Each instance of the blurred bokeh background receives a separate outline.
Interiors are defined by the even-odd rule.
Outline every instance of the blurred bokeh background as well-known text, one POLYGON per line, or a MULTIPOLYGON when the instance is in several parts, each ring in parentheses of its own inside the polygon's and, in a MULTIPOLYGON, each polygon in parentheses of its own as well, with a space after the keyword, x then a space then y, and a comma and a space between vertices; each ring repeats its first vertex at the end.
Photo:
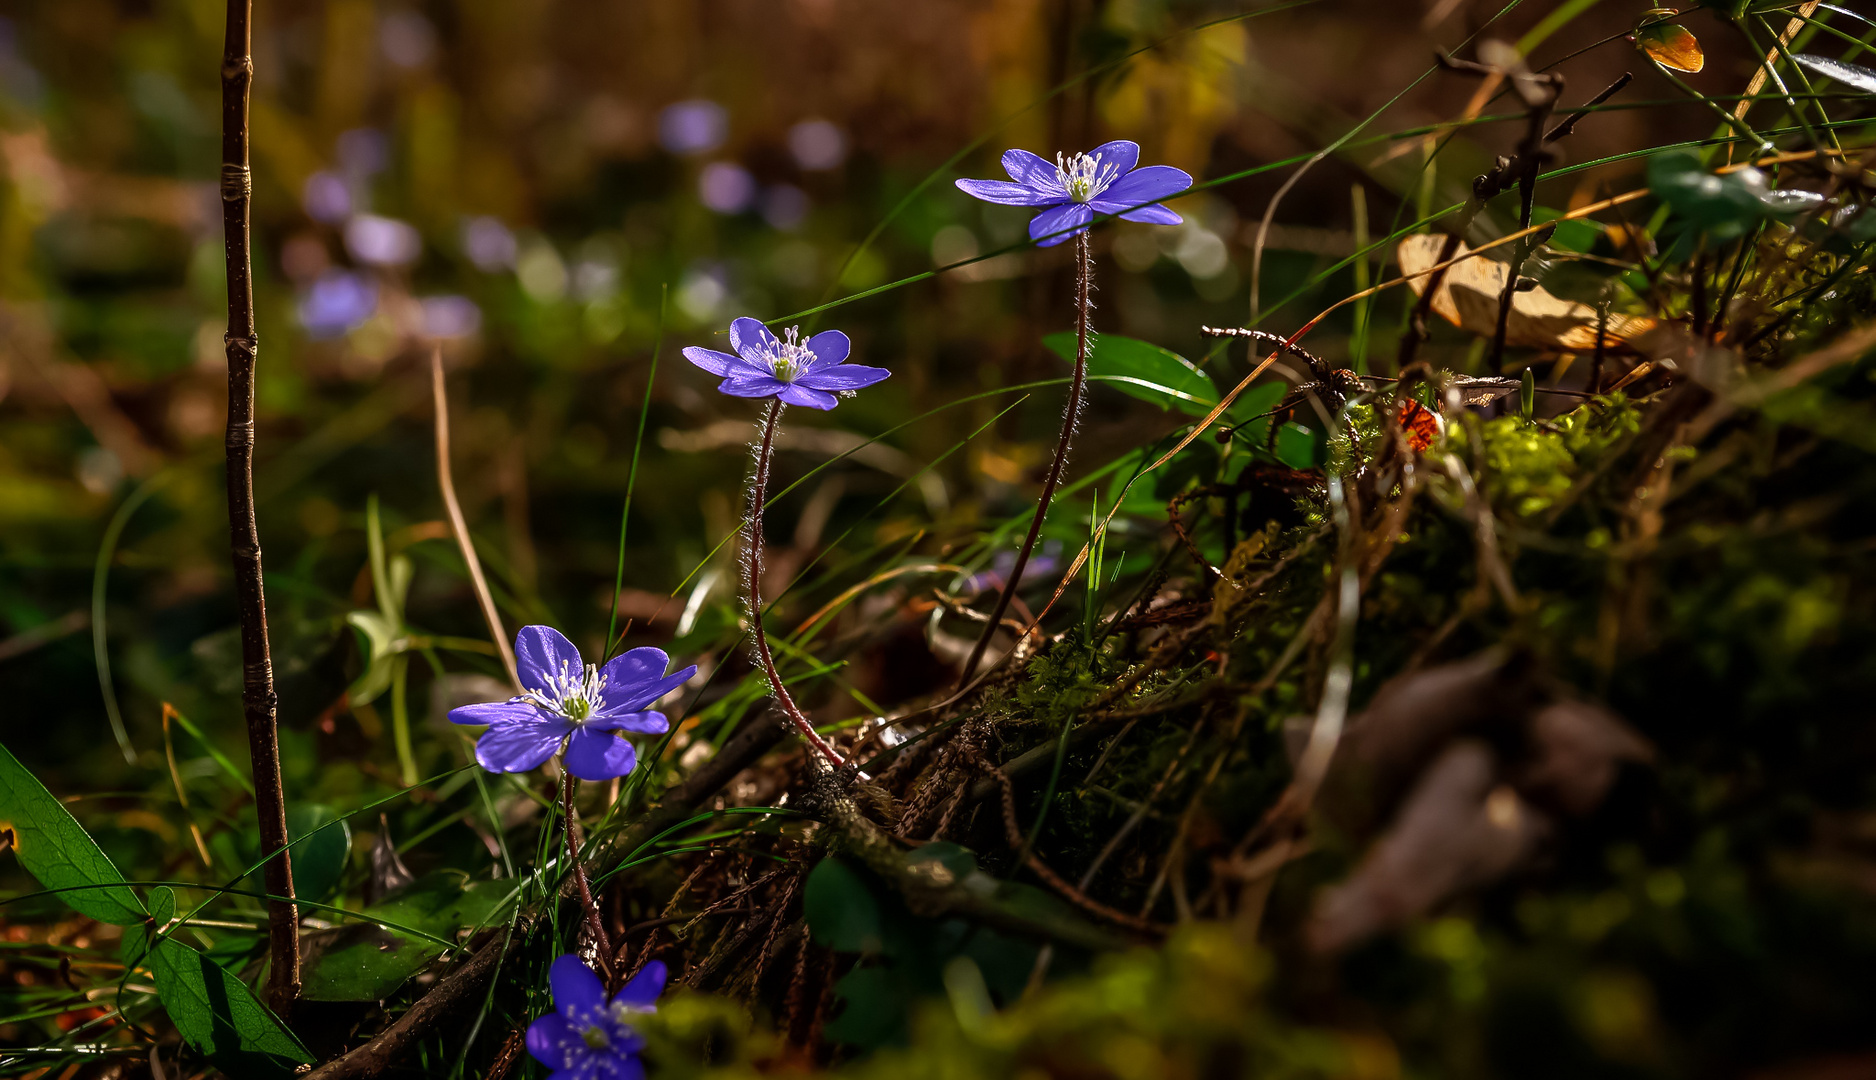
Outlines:
MULTIPOLYGON (((778 503, 771 522, 783 575, 841 535, 839 557, 915 548, 933 554, 1029 503, 1058 415, 1060 389, 1046 386, 876 514, 879 500, 1017 398, 1006 393, 922 415, 966 396, 1067 373, 1039 339, 1069 326, 1067 251, 1023 247, 1026 212, 969 201, 950 184, 956 176, 998 176, 997 153, 1017 145, 1049 155, 1123 137, 1201 180, 1177 228, 1120 225, 1099 231, 1096 327, 1203 356, 1198 327, 1249 319, 1252 239, 1288 167, 1204 183, 1316 152, 1368 119, 1362 131, 1290 190, 1276 211, 1261 269, 1261 326, 1286 331, 1384 269, 1385 259, 1323 275, 1367 238, 1462 197, 1467 182, 1518 137, 1515 118, 1465 127, 1427 171, 1426 147, 1478 92, 1475 80, 1432 71, 1434 55, 1480 33, 1533 43, 1532 64, 1562 63, 1574 104, 1633 67, 1639 76, 1616 104, 1581 125, 1563 163, 1711 133, 1713 117, 1642 66, 1621 34, 1641 5, 1602 0, 1553 37, 1539 26, 1558 4, 1318 2, 1273 8, 1165 0, 712 0, 708 2, 261 0, 256 11, 253 128, 261 418, 256 482, 292 789, 341 800, 384 780, 395 764, 377 713, 343 704, 363 647, 344 614, 373 606, 365 509, 377 497, 388 547, 416 567, 405 616, 425 634, 486 638, 436 494, 428 356, 440 348, 449 372, 457 486, 508 620, 553 623, 596 652, 612 605, 620 517, 642 404, 650 397, 618 607, 638 642, 714 643, 734 616, 735 528, 751 411, 677 356, 682 344, 715 344, 732 316, 774 318, 1016 244, 1015 250, 800 320, 851 333, 859 361, 892 368, 893 379, 826 416, 792 413, 784 480, 896 425, 905 425, 778 503)), ((114 710, 134 754, 158 754, 164 701, 217 732, 235 730, 238 674, 221 473, 225 317, 218 174, 220 0, 20 0, 0 20, 0 679, 7 742, 62 791, 110 787, 114 710)), ((1074 465, 1078 473, 1159 437, 1176 421, 1148 404, 1098 388, 1074 465)), ((1310 338, 1318 352, 1386 365, 1403 311, 1392 294, 1359 333, 1344 312, 1310 338)), ((934 684, 930 660, 887 654, 852 681, 870 699, 901 699, 934 684)), ((500 670, 472 641, 412 670, 412 709, 435 715, 438 679, 500 670)), ((1618 162, 1545 186, 1547 207, 1582 203, 1642 166, 1618 162)), ((1699 86, 1738 92, 1750 61, 1715 29, 1699 86)), ((1457 364, 1474 344, 1454 334, 1435 339, 1436 356, 1457 364)))

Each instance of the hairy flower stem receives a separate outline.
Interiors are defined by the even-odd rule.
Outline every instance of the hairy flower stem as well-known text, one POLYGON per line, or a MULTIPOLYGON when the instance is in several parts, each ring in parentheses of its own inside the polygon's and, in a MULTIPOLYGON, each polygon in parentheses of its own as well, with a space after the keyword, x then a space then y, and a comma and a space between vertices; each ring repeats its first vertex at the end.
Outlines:
POLYGON ((1031 524, 991 616, 963 668, 959 684, 968 683, 976 671, 1016 592, 1063 474, 1084 399, 1087 365, 1091 342, 1090 319, 1092 307, 1093 266, 1089 233, 1084 231, 1075 236, 1076 270, 1075 293, 1077 344, 1076 359, 1058 444, 1031 524))
POLYGON ((761 588, 764 543, 763 520, 773 441, 784 405, 779 399, 772 400, 765 416, 750 491, 750 504, 746 526, 749 567, 750 618, 757 656, 769 682, 774 699, 805 739, 837 770, 845 765, 843 758, 815 731, 812 724, 795 703, 778 674, 764 627, 761 588))
POLYGON ((267 996, 275 1011, 286 1012, 299 997, 301 986, 297 906, 295 902, 279 758, 276 715, 277 705, 269 646, 260 549, 252 486, 257 341, 251 271, 249 208, 252 184, 249 166, 249 105, 253 68, 251 56, 251 0, 227 0, 224 56, 221 68, 223 125, 221 176, 229 321, 224 340, 229 382, 226 440, 226 482, 230 524, 230 541, 243 660, 243 710, 247 726, 258 824, 269 903, 270 970, 267 996))
POLYGON ((610 990, 616 990, 611 965, 613 954, 599 909, 591 893, 588 878, 578 856, 580 845, 575 835, 574 814, 574 777, 563 769, 561 789, 564 834, 569 867, 589 930, 597 950, 599 965, 610 990))

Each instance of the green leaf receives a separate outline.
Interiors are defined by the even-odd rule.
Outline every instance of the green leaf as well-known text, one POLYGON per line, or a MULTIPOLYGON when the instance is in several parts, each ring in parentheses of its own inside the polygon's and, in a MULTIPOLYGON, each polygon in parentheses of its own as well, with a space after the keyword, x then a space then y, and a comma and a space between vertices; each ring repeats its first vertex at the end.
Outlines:
POLYGON ((10 845, 23 868, 47 890, 60 890, 60 900, 80 913, 101 922, 117 925, 132 925, 146 919, 147 911, 110 859, 65 807, 24 767, 0 745, 0 832, 10 835, 10 845))
POLYGON ((154 976, 158 996, 182 1037, 230 1076, 244 1077, 292 1074, 295 1066, 311 1062, 311 1054, 242 981, 207 957, 172 936, 159 941, 143 961, 154 976))
POLYGON ((837 951, 877 954, 885 949, 885 937, 880 907, 869 886, 859 873, 837 858, 822 859, 810 874, 803 894, 803 911, 814 940, 837 951))
POLYGON ((347 823, 330 807, 317 804, 295 804, 288 807, 286 815, 289 838, 295 843, 291 850, 292 870, 296 895, 312 901, 323 901, 335 891, 345 870, 351 849, 351 835, 347 823))
MULTIPOLYGON (((1150 343, 1118 335, 1102 334, 1093 339, 1088 362, 1089 375, 1107 380, 1106 385, 1164 408, 1176 408, 1190 415, 1204 417, 1219 401, 1219 394, 1210 379, 1182 356, 1150 343)), ((1045 336, 1043 345, 1072 364, 1076 355, 1076 335, 1068 331, 1045 336)))
MULTIPOLYGON (((302 973, 303 997, 316 1001, 378 1001, 389 995, 445 952, 443 943, 362 922, 320 931, 304 936, 302 973)), ((380 903, 364 910, 363 915, 454 941, 463 930, 488 925, 515 898, 514 882, 485 880, 470 883, 461 872, 441 871, 424 877, 380 903)))
POLYGON ((1294 422, 1287 422, 1277 431, 1275 453, 1279 461, 1293 469, 1304 470, 1318 467, 1326 457, 1324 439, 1319 431, 1294 422))
POLYGON ((373 701, 389 689, 392 681, 394 661, 397 654, 393 646, 399 635, 396 626, 379 613, 361 610, 348 613, 345 620, 362 633, 366 640, 367 667, 348 691, 350 704, 362 705, 373 701))

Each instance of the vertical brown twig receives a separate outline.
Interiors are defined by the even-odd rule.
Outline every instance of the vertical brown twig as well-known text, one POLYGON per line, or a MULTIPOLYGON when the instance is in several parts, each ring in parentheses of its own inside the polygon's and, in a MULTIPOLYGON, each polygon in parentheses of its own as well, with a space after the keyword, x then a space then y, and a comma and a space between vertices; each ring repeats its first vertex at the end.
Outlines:
POLYGON ((764 543, 763 520, 773 441, 784 405, 778 397, 772 401, 764 420, 750 490, 750 505, 746 525, 751 631, 759 661, 769 682, 775 700, 805 740, 836 769, 844 767, 845 761, 818 733, 794 701, 780 677, 772 656, 763 619, 761 588, 764 543))
POLYGON ((966 685, 976 671, 991 640, 997 631, 1020 583, 1056 490, 1062 477, 1083 402, 1090 342, 1091 291, 1093 267, 1089 232, 1085 230, 1075 236, 1076 268, 1075 300, 1077 325, 1077 354, 1058 444, 1030 527, 994 609, 962 670, 958 685, 966 685))
POLYGON ((228 0, 224 55, 221 66, 223 121, 221 177, 229 322, 224 339, 229 381, 226 462, 231 549, 243 656, 243 711, 247 726, 261 849, 266 858, 265 879, 269 900, 270 973, 267 997, 276 1011, 287 1011, 300 993, 300 955, 276 725, 276 700, 268 639, 260 546, 252 489, 257 341, 251 271, 249 209, 252 184, 249 166, 249 97, 253 71, 251 55, 251 0, 228 0))
POLYGON ((518 691, 522 689, 512 645, 507 637, 485 577, 454 488, 450 454, 450 437, 447 396, 440 346, 435 346, 431 356, 432 383, 435 417, 435 434, 439 489, 453 533, 465 562, 474 592, 486 623, 513 685, 518 691))

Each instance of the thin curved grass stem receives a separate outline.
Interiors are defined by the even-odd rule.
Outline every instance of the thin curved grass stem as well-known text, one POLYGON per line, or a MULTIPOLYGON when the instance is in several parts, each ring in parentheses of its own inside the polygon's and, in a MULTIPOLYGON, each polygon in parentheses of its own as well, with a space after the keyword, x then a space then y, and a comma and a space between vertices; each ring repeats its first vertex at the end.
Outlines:
POLYGON ((1093 269, 1089 231, 1084 231, 1076 235, 1076 281, 1075 292, 1077 347, 1075 366, 1057 447, 1031 524, 993 611, 963 668, 958 681, 959 687, 967 684, 975 673, 1011 602, 1022 578, 1064 470, 1085 396, 1087 365, 1091 342, 1090 324, 1093 269))
POLYGON ((777 671, 763 621, 761 586, 763 563, 763 519, 773 442, 784 403, 775 398, 765 416, 750 491, 750 508, 746 524, 748 543, 748 566, 751 631, 758 659, 770 684, 772 696, 800 733, 836 770, 845 767, 845 760, 815 730, 813 725, 793 700, 777 671))

